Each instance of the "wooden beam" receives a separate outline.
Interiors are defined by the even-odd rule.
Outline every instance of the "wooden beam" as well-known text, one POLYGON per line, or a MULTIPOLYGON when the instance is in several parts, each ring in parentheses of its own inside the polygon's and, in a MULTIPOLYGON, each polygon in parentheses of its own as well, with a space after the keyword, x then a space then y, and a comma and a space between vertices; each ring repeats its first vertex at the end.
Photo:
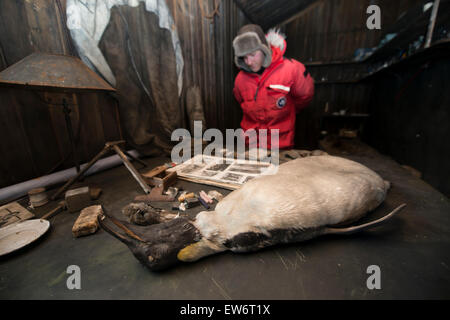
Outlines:
POLYGON ((432 12, 430 18, 426 39, 424 46, 424 48, 428 48, 430 45, 432 37, 436 19, 437 14, 440 1, 441 0, 435 0, 433 4, 432 12))
POLYGON ((245 9, 243 3, 242 4, 241 0, 234 0, 235 3, 238 8, 242 11, 244 15, 249 21, 249 22, 254 24, 256 23, 255 21, 248 13, 245 9))
POLYGON ((296 14, 287 19, 278 25, 281 26, 285 25, 299 18, 308 13, 322 3, 323 3, 323 0, 311 0, 309 4, 308 4, 296 14))

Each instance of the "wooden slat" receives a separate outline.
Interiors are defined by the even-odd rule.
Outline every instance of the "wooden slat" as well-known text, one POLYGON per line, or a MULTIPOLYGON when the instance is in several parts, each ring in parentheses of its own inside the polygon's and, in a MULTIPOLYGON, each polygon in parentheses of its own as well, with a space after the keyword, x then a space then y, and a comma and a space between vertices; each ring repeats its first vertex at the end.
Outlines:
POLYGON ((294 1, 280 0, 261 0, 257 1, 251 0, 233 0, 239 7, 249 18, 253 22, 260 25, 265 29, 272 27, 294 16, 318 0, 298 0, 294 1))
MULTIPOLYGON (((166 0, 176 24, 184 59, 183 82, 184 90, 189 86, 198 85, 201 91, 207 127, 223 129, 238 127, 242 114, 239 106, 232 95, 234 78, 238 70, 234 67, 233 60, 232 40, 241 26, 249 22, 245 15, 233 1, 220 0, 219 14, 212 20, 201 17, 200 1, 166 0)), ((72 41, 66 27, 65 18, 66 0, 58 1, 43 0, 41 1, 0 1, 0 28, 5 31, 0 34, 0 45, 3 50, 2 61, 9 66, 35 51, 64 54, 75 54, 72 41)), ((17 126, 10 125, 3 138, 21 145, 11 153, 14 159, 20 158, 20 166, 16 166, 13 171, 4 171, 9 176, 0 182, 6 185, 32 178, 64 159, 70 152, 63 112, 58 107, 48 105, 45 112, 35 117, 41 121, 36 127, 42 126, 44 133, 42 137, 33 130, 32 134, 38 141, 32 143, 17 126), (40 156, 32 156, 36 153, 31 144, 43 150, 40 156), (43 157, 47 149, 53 154, 49 159, 43 157), (51 135, 53 140, 44 144, 44 136, 48 140, 51 135)), ((120 129, 108 97, 90 97, 79 97, 78 103, 82 116, 82 120, 86 119, 80 143, 81 160, 89 160, 89 156, 98 152, 98 147, 103 145, 105 140, 120 140, 120 129), (87 137, 95 138, 87 142, 87 137)), ((201 3, 209 15, 219 0, 206 0, 201 3)), ((11 168, 16 161, 4 158, 0 162, 1 168, 11 168)), ((78 128, 77 109, 71 114, 74 131, 78 128)), ((59 170, 73 165, 71 156, 59 167, 59 170)), ((2 109, 10 111, 22 108, 14 98, 10 109, 2 109)), ((16 117, 20 114, 15 111, 16 122, 27 121, 16 117)), ((3 144, 6 152, 13 144, 3 144)), ((138 18, 129 23, 140 23, 138 18)), ((31 104, 35 100, 31 99, 26 102, 31 104)), ((28 113, 25 117, 33 118, 28 113)))
POLYGON ((26 178, 35 174, 32 163, 32 157, 27 144, 27 139, 22 128, 21 120, 16 110, 17 106, 14 101, 14 97, 11 96, 9 89, 0 88, 0 99, 1 103, 0 112, 0 135, 2 138, 0 145, 1 160, 0 171, 0 187, 4 187, 26 179, 26 178))
MULTIPOLYGON (((62 106, 48 105, 40 100, 43 96, 35 92, 6 88, 0 90, 0 111, 3 125, 0 129, 3 141, 0 148, 3 156, 0 160, 1 175, 0 186, 2 187, 21 182, 45 174, 68 156, 70 149, 62 106)), ((54 54, 74 54, 72 43, 65 26, 65 0, 59 2, 47 0, 41 1, 0 1, 0 35, 0 45, 1 51, 0 68, 7 67, 34 52, 46 52, 54 54)), ((98 145, 103 146, 105 137, 95 133, 98 128, 108 128, 108 138, 115 140, 121 139, 116 117, 116 112, 112 108, 110 113, 100 114, 98 109, 91 119, 89 110, 86 116, 88 121, 95 121, 95 126, 88 125, 83 133, 87 137, 97 137, 90 140, 86 150, 82 154, 82 160, 94 153, 98 152, 98 145)), ((94 103, 97 107, 105 102, 101 99, 91 98, 84 99, 81 107, 88 110, 94 103)), ((58 169, 62 169, 73 166, 72 157, 68 157, 58 169)), ((74 130, 77 131, 78 124, 76 108, 71 115, 74 130)))

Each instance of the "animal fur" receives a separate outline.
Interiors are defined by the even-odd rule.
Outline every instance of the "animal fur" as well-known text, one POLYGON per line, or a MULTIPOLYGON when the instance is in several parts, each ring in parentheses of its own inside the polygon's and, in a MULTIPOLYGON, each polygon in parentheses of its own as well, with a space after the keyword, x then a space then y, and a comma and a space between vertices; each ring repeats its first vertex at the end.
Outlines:
POLYGON ((139 202, 135 203, 131 203, 127 205, 122 209, 122 213, 127 217, 129 222, 139 225, 148 225, 166 222, 174 219, 177 215, 158 208, 155 208, 150 205, 143 202, 139 202))
POLYGON ((278 29, 274 28, 269 30, 266 36, 266 39, 269 44, 270 45, 274 46, 279 47, 282 52, 284 49, 286 36, 278 29))
POLYGON ((214 211, 201 211, 192 222, 185 221, 184 225, 189 231, 188 236, 179 230, 179 225, 172 221, 151 226, 153 229, 151 238, 145 234, 131 245, 127 243, 138 259, 154 271, 161 266, 167 267, 169 261, 194 261, 211 254, 229 250, 236 252, 252 251, 275 244, 304 241, 325 234, 347 234, 363 230, 377 225, 389 219, 405 205, 402 205, 383 218, 359 226, 346 228, 334 228, 339 224, 356 221, 377 207, 385 200, 390 184, 373 171, 357 162, 338 157, 324 155, 296 159, 280 165, 277 174, 257 177, 251 180, 238 190, 233 191, 218 203, 214 211), (152 257, 158 256, 160 261, 153 260, 150 266, 144 252, 152 252, 152 257), (165 230, 165 234, 171 234, 170 239, 154 236, 160 229, 165 230), (172 250, 174 245, 180 250, 172 250), (158 251, 162 246, 165 251, 158 251), (183 235, 179 240, 177 234, 183 235))

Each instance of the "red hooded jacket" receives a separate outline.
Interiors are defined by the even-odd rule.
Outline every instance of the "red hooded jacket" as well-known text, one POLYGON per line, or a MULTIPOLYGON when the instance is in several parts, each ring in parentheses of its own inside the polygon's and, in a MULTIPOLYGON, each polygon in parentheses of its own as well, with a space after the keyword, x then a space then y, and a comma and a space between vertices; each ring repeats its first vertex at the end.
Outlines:
MULTIPOLYGON (((279 129, 279 149, 288 149, 294 146, 295 127, 296 113, 308 105, 314 94, 314 80, 306 70, 303 64, 293 59, 285 59, 283 56, 286 50, 286 40, 279 34, 271 30, 266 37, 272 50, 272 62, 261 75, 241 70, 236 77, 233 92, 243 111, 243 118, 241 122, 241 128, 245 131, 255 129, 257 133, 262 129, 267 129, 267 148, 271 149, 270 129, 279 129), (280 38, 276 41, 270 41, 274 36, 282 38, 283 45, 277 46, 273 43, 281 43, 280 38), (268 35, 272 32, 271 37, 268 35)), ((262 147, 259 141, 257 146, 262 147)))

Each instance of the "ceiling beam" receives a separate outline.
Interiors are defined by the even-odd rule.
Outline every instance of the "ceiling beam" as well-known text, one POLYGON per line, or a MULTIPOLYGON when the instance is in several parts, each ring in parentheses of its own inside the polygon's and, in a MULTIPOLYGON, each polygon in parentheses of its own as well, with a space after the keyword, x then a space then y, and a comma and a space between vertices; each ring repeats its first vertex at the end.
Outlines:
POLYGON ((311 0, 309 4, 308 4, 300 11, 294 15, 280 23, 279 25, 285 25, 299 18, 308 13, 319 5, 324 1, 322 0, 311 0))
POLYGON ((250 23, 255 24, 255 22, 253 18, 249 15, 244 6, 241 0, 234 0, 234 1, 236 5, 243 13, 246 18, 250 23))
POLYGON ((246 0, 234 0, 235 3, 244 14, 249 21, 259 25, 265 29, 279 25, 284 25, 286 21, 290 21, 302 14, 303 11, 318 2, 322 2, 324 0, 298 0, 294 1, 284 0, 262 0, 258 1, 246 0))

